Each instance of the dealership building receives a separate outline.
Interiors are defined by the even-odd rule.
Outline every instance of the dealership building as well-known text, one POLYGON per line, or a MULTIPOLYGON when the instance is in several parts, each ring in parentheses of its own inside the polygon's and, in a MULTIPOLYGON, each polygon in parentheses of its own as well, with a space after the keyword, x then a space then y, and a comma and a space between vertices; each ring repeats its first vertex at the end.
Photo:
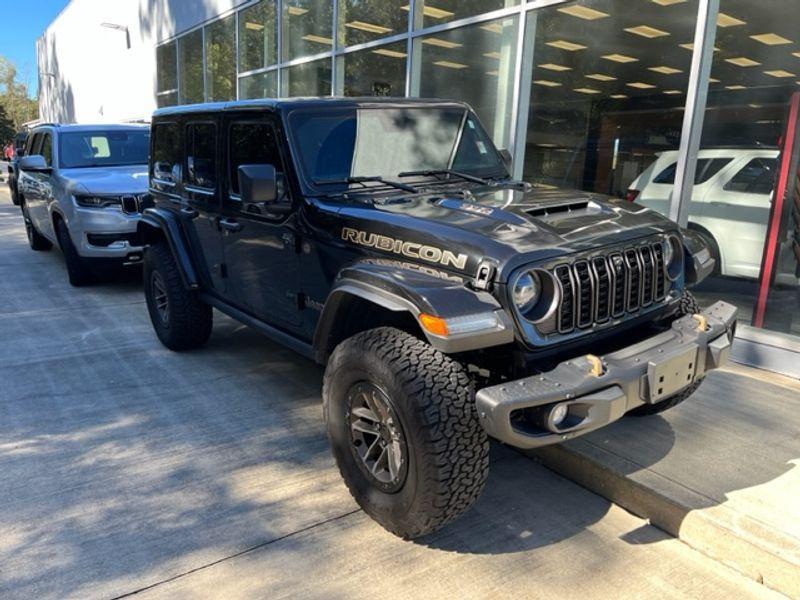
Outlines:
POLYGON ((543 188, 564 188, 629 198, 653 207, 705 235, 718 259, 718 271, 696 290, 701 299, 723 298, 741 307, 736 358, 800 377, 800 187, 798 114, 800 110, 800 2, 788 0, 411 0, 72 0, 38 40, 41 120, 80 123, 146 120, 156 107, 227 100, 295 96, 397 96, 453 98, 469 102, 499 146, 512 151, 514 175, 543 188))

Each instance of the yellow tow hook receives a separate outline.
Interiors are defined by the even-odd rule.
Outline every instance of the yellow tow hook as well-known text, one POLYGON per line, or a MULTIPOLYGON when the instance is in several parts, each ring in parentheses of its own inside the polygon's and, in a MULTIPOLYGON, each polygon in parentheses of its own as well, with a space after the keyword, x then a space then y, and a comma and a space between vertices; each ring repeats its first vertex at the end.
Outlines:
POLYGON ((586 359, 590 364, 592 368, 591 369, 590 374, 596 377, 600 377, 604 373, 604 369, 602 361, 598 356, 590 354, 586 354, 586 359))
POLYGON ((698 322, 697 331, 702 332, 707 331, 708 327, 708 321, 706 316, 702 314, 693 314, 692 316, 694 320, 698 322))

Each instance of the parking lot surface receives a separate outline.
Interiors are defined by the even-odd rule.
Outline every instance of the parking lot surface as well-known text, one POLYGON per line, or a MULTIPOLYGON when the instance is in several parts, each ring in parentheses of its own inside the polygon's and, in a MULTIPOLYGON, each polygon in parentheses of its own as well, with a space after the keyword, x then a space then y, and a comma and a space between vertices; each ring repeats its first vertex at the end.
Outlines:
POLYGON ((153 335, 136 274, 77 289, 69 288, 59 251, 33 253, 28 247, 21 218, 4 188, 0 193, 0 598, 111 598, 120 596, 201 598, 304 597, 531 597, 776 597, 772 592, 709 559, 634 516, 507 448, 494 446, 492 474, 483 497, 466 517, 428 538, 408 543, 388 534, 359 511, 341 482, 328 450, 320 404, 321 368, 217 313, 212 341, 200 351, 177 355, 164 349, 153 335))

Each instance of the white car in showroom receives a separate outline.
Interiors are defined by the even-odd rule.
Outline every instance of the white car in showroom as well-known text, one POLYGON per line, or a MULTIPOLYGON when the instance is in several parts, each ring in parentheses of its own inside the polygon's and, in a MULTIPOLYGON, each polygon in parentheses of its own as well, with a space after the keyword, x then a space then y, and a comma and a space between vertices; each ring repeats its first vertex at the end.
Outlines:
MULTIPOLYGON (((706 149, 699 152, 691 206, 689 213, 689 227, 699 232, 708 240, 717 260, 717 272, 722 275, 758 279, 775 181, 777 177, 779 151, 775 149, 706 149)), ((633 181, 627 193, 627 199, 667 215, 673 190, 678 155, 678 151, 667 151, 657 154, 657 160, 633 181)))

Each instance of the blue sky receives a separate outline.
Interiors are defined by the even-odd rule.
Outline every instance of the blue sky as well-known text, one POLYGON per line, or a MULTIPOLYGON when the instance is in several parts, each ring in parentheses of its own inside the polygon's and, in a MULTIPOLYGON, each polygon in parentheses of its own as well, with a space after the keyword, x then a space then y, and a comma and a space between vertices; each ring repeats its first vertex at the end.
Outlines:
POLYGON ((0 54, 11 60, 17 67, 21 79, 28 84, 32 95, 36 94, 37 80, 35 42, 49 24, 68 3, 68 0, 3 0, 0 16, 0 54))

